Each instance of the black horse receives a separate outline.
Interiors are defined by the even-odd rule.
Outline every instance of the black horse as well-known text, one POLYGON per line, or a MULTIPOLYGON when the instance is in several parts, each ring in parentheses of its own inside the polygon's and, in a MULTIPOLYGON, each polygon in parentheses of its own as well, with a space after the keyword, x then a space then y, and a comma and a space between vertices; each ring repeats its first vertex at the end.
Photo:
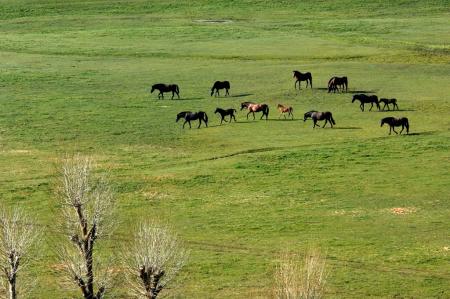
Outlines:
POLYGON ((389 105, 391 104, 393 105, 393 109, 394 111, 396 107, 398 111, 399 109, 399 108, 397 104, 397 100, 395 98, 389 99, 384 98, 380 98, 379 101, 381 103, 385 103, 382 109, 383 111, 386 105, 389 111, 390 109, 389 105))
POLYGON ((211 96, 213 96, 215 90, 215 95, 218 96, 219 96, 219 90, 222 89, 226 89, 226 95, 229 95, 230 83, 229 81, 216 81, 211 89, 211 96))
POLYGON ((234 113, 238 112, 236 111, 237 110, 232 108, 230 109, 226 109, 216 108, 215 112, 213 113, 219 113, 221 117, 221 121, 220 123, 221 125, 223 121, 227 122, 228 121, 224 118, 229 115, 230 117, 230 122, 231 122, 233 118, 236 123, 236 119, 234 113))
POLYGON ((155 89, 159 91, 158 98, 159 100, 161 96, 161 98, 164 99, 164 92, 172 92, 172 99, 173 99, 175 94, 177 95, 178 99, 180 98, 179 95, 179 88, 177 84, 166 84, 158 83, 160 84, 155 84, 152 86, 151 93, 153 93, 155 89))
POLYGON ((296 70, 292 72, 294 73, 293 78, 295 78, 296 79, 294 87, 296 90, 296 86, 298 82, 299 88, 300 89, 301 89, 300 84, 301 86, 301 81, 306 81, 306 89, 308 86, 308 82, 310 86, 312 89, 312 76, 310 72, 302 73, 296 70))
POLYGON ((364 104, 371 104, 369 111, 371 111, 373 107, 374 102, 375 103, 378 109, 379 110, 380 110, 380 106, 379 104, 378 97, 375 95, 367 96, 369 95, 361 94, 357 94, 353 96, 352 102, 353 104, 356 100, 360 101, 360 107, 361 111, 364 111, 364 104))
POLYGON ((189 111, 184 111, 179 113, 178 113, 176 118, 176 122, 177 122, 182 118, 184 119, 187 113, 188 114, 193 112, 189 111))
POLYGON ((339 86, 341 86, 341 92, 343 92, 345 88, 346 93, 347 92, 348 86, 348 80, 346 76, 342 77, 338 77, 334 76, 328 82, 328 93, 333 92, 339 91, 339 86))
POLYGON ((199 120, 199 124, 198 127, 199 129, 203 121, 205 124, 207 128, 208 126, 208 117, 206 113, 202 111, 196 112, 184 111, 177 114, 177 118, 176 123, 179 119, 183 118, 186 120, 183 124, 183 130, 184 128, 186 123, 188 123, 190 128, 191 128, 191 121, 195 120, 199 120))
POLYGON ((400 132, 400 135, 404 129, 405 127, 408 135, 409 133, 409 123, 408 118, 404 117, 400 118, 388 117, 381 119, 381 126, 379 127, 382 127, 385 123, 389 125, 390 127, 389 135, 391 135, 391 131, 393 131, 397 134, 399 133, 395 131, 394 127, 398 127, 401 126, 402 128, 400 132))
POLYGON ((329 122, 332 128, 336 123, 332 116, 332 113, 328 111, 324 112, 320 112, 313 110, 311 111, 309 111, 304 114, 304 121, 305 121, 309 118, 311 118, 313 121, 314 125, 313 126, 313 130, 317 125, 317 121, 324 120, 325 120, 323 127, 323 129, 328 122, 329 122))

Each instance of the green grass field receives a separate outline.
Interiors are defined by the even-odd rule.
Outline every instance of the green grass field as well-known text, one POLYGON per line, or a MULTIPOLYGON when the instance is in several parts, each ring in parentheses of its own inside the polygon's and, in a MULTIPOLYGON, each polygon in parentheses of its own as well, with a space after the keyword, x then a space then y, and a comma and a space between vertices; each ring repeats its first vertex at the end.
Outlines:
MULTIPOLYGON (((450 115, 450 1, 367 1, 357 0, 327 1, 114 1, 1 0, 0 5, 0 199, 5 207, 20 206, 35 217, 45 232, 40 257, 31 270, 39 281, 32 298, 79 298, 78 290, 63 292, 56 286, 58 261, 52 248, 56 242, 54 220, 57 207, 54 194, 57 162, 64 155, 78 152, 94 157, 101 171, 109 171, 118 196, 118 229, 110 241, 101 243, 98 253, 115 255, 131 238, 131 231, 140 220, 158 218, 173 225, 191 251, 189 262, 169 295, 181 298, 270 298, 274 270, 279 254, 286 249, 297 254, 312 246, 326 253, 329 275, 326 294, 330 298, 450 298, 450 115), (266 102, 271 109, 268 121, 246 121, 244 112, 238 112, 238 123, 221 125, 213 112, 216 107, 237 108, 242 101, 266 102), (400 112, 363 112, 350 100, 354 92, 376 93, 379 97, 398 98, 400 112), (210 119, 210 128, 184 130, 174 121, 177 112, 185 110, 206 110, 210 119), (311 121, 303 122, 303 113, 311 109, 332 111, 338 125, 333 129, 312 129, 311 121), (390 116, 408 116, 412 134, 405 136, 388 136, 388 127, 380 128, 380 118, 390 116), (180 84, 181 100, 159 100, 148 92, 149 85, 160 82, 180 84), (328 94, 324 88, 332 75, 348 75, 350 93, 328 94), (296 69, 313 73, 314 89, 295 91, 292 73, 296 69), (232 97, 211 98, 208 93, 214 80, 230 80, 232 97), (295 121, 278 120, 277 103, 293 105, 295 121), (406 214, 394 214, 393 208, 405 208, 406 214), (204 20, 229 20, 221 24, 204 20)), ((126 286, 119 281, 108 298, 127 298, 126 286)))

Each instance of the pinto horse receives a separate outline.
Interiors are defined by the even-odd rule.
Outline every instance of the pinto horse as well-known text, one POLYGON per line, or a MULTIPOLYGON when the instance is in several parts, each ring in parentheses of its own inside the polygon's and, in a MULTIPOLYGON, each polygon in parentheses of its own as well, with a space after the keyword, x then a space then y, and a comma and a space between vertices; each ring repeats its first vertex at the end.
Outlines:
POLYGON ((250 113, 254 114, 253 115, 253 119, 255 119, 255 112, 262 112, 262 115, 260 119, 261 119, 265 116, 267 121, 269 113, 269 106, 266 104, 258 104, 250 102, 244 102, 242 103, 241 104, 241 111, 245 108, 249 111, 247 114, 247 120, 250 113))
POLYGON ((391 135, 391 131, 393 131, 397 134, 399 133, 397 132, 396 132, 394 127, 398 127, 401 126, 402 128, 400 132, 400 135, 404 129, 405 127, 406 129, 407 134, 409 134, 409 123, 408 118, 404 117, 400 118, 388 117, 381 119, 381 126, 379 127, 382 127, 385 123, 389 125, 390 127, 389 135, 391 135))
POLYGON ((191 121, 195 120, 199 120, 199 123, 198 128, 200 128, 202 121, 204 122, 206 127, 208 127, 208 117, 206 113, 202 111, 196 112, 185 111, 178 113, 176 123, 179 119, 183 118, 186 120, 183 124, 183 130, 184 128, 186 123, 188 123, 190 128, 191 128, 191 121))
POLYGON ((312 111, 306 112, 304 115, 304 121, 305 121, 309 118, 311 118, 313 121, 314 125, 313 126, 313 130, 317 125, 317 121, 324 120, 325 120, 325 122, 322 128, 324 128, 327 123, 329 122, 332 128, 334 124, 336 124, 332 116, 332 113, 328 111, 324 112, 320 112, 313 110, 312 111))
POLYGON ((380 110, 380 106, 379 104, 378 97, 375 95, 367 96, 369 95, 361 94, 357 94, 353 96, 352 102, 353 104, 356 100, 360 101, 360 107, 361 111, 364 111, 364 104, 371 104, 369 111, 371 111, 373 107, 374 102, 375 103, 378 109, 379 110, 380 110))
POLYGON ((229 115, 230 117, 230 122, 231 122, 233 118, 236 123, 236 119, 234 113, 238 112, 236 111, 237 110, 232 108, 230 109, 226 109, 216 108, 215 112, 213 113, 219 113, 221 117, 221 121, 220 123, 221 125, 223 121, 227 122, 228 121, 224 118, 229 115))
POLYGON ((229 81, 216 81, 211 89, 211 96, 213 96, 215 90, 215 95, 218 96, 219 96, 219 90, 222 89, 226 89, 226 95, 229 95, 230 84, 229 81))
POLYGON ((166 84, 158 83, 160 84, 155 84, 152 86, 151 93, 153 93, 155 89, 159 91, 158 98, 159 100, 161 96, 161 98, 164 99, 164 92, 172 92, 172 99, 173 99, 175 94, 177 95, 178 99, 180 98, 179 95, 179 88, 177 84, 166 84))
POLYGON ((300 84, 301 86, 301 81, 306 81, 306 89, 308 86, 308 82, 310 86, 312 89, 312 76, 310 72, 302 73, 298 71, 294 70, 293 73, 294 73, 293 78, 295 78, 296 79, 294 87, 296 88, 297 82, 299 86, 299 89, 301 89, 300 84))
POLYGON ((287 112, 288 116, 291 116, 292 120, 294 118, 293 113, 293 108, 290 106, 287 107, 281 104, 279 104, 278 103, 277 108, 280 112, 280 114, 279 119, 283 115, 286 120, 286 114, 287 112))
POLYGON ((339 91, 339 86, 341 86, 341 92, 343 92, 345 87, 345 91, 347 92, 348 86, 348 80, 346 76, 342 77, 338 77, 334 76, 328 82, 328 92, 329 94, 332 90, 334 92, 339 91))
POLYGON ((383 111, 386 105, 389 111, 390 109, 389 105, 391 104, 393 105, 393 109, 394 111, 396 107, 398 111, 399 109, 399 108, 397 104, 397 100, 395 98, 389 99, 384 98, 380 98, 379 101, 381 103, 385 103, 382 109, 383 111))

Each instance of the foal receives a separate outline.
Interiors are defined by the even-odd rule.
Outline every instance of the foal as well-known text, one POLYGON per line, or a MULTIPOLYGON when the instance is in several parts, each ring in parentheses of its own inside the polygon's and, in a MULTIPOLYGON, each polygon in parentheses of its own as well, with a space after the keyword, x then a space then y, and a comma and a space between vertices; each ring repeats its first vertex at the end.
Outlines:
POLYGON ((286 114, 287 112, 288 116, 291 116, 292 120, 294 118, 293 113, 293 108, 290 106, 287 107, 281 104, 279 104, 278 103, 277 108, 280 112, 280 114, 279 119, 283 115, 286 120, 286 114))
POLYGON ((230 117, 230 122, 231 122, 233 118, 236 123, 236 119, 234 113, 238 112, 236 111, 237 110, 232 108, 230 109, 226 109, 216 108, 215 112, 213 113, 219 113, 221 117, 221 121, 220 123, 221 125, 223 121, 227 122, 228 121, 224 118, 229 115, 230 117))
POLYGON ((389 105, 391 104, 393 105, 393 109, 394 111, 396 107, 398 111, 399 109, 399 108, 397 104, 397 100, 395 98, 389 99, 384 98, 380 98, 379 101, 381 103, 385 103, 382 109, 383 111, 386 105, 389 111, 390 109, 389 105))

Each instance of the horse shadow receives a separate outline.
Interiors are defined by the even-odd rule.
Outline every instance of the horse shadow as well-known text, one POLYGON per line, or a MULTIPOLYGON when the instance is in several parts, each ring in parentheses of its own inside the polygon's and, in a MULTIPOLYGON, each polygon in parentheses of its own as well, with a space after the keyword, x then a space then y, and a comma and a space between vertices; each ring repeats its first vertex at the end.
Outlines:
POLYGON ((435 131, 426 131, 424 132, 417 132, 406 134, 402 134, 402 136, 424 136, 433 135, 437 132, 435 131))
POLYGON ((360 130, 363 128, 359 127, 353 127, 349 126, 347 127, 333 127, 333 129, 337 129, 348 130, 360 130))
POLYGON ((235 98, 242 97, 251 96, 254 94, 250 93, 240 93, 242 94, 237 94, 229 96, 230 97, 235 98))
POLYGON ((416 111, 415 109, 403 109, 389 110, 385 109, 385 110, 374 111, 377 112, 397 112, 397 111, 401 112, 416 111))
POLYGON ((347 92, 347 93, 354 94, 361 94, 372 93, 376 93, 376 91, 372 90, 350 90, 348 91, 347 92))
POLYGON ((174 99, 172 100, 181 101, 187 101, 196 100, 200 100, 204 98, 198 97, 192 97, 190 98, 186 98, 174 99))

